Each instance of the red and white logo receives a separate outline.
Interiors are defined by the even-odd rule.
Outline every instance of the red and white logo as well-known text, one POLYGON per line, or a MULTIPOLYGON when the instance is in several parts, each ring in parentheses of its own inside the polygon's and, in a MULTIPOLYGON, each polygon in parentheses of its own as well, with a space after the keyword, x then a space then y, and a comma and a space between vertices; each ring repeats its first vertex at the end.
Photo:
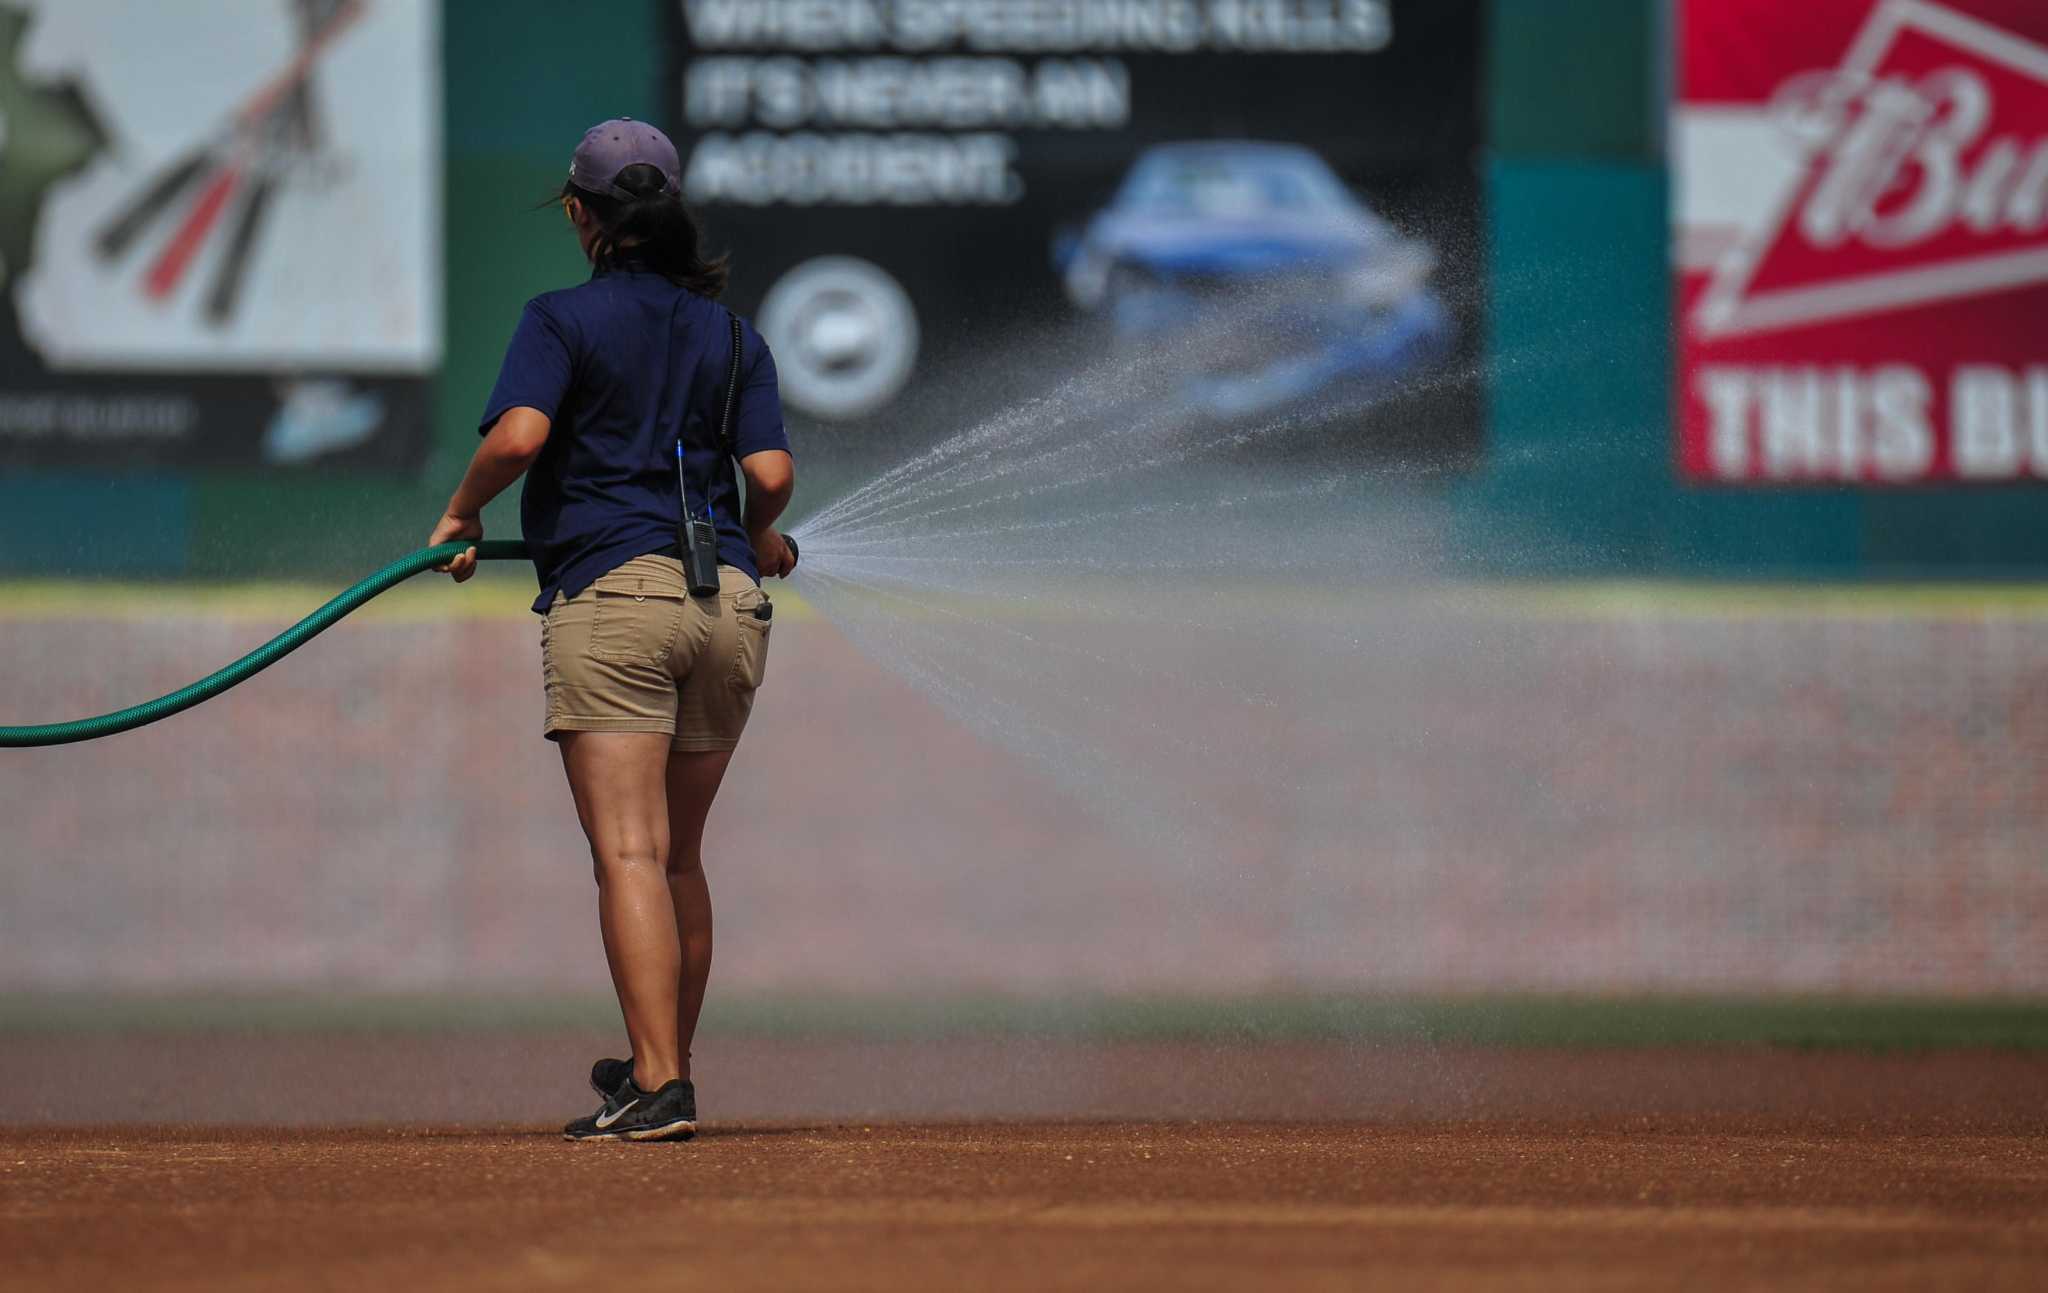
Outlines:
POLYGON ((1674 122, 1680 365, 1680 467, 1688 477, 1715 481, 1896 482, 2048 479, 2048 5, 2032 0, 1817 0, 1793 7, 1769 0, 1688 0, 1682 16, 1684 82, 1674 122), (1825 64, 1812 59, 1832 43, 1838 56, 1825 64))

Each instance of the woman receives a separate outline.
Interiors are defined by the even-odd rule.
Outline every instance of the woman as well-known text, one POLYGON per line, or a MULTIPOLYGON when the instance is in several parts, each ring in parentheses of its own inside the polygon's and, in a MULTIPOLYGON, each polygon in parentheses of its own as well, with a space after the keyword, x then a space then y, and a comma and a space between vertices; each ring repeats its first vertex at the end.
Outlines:
MULTIPOLYGON (((564 1129, 569 1139, 688 1139, 697 1121, 689 1060, 712 952, 712 913, 700 856, 704 821, 749 714, 764 669, 772 611, 758 578, 787 575, 795 559, 773 524, 789 500, 794 478, 772 359, 758 334, 743 327, 729 445, 721 441, 733 338, 732 316, 715 302, 726 281, 725 261, 702 258, 696 225, 680 201, 678 153, 660 130, 623 118, 592 127, 576 150, 560 202, 594 271, 588 283, 539 296, 526 305, 480 425, 483 441, 429 541, 480 540, 482 507, 525 472, 521 522, 539 577, 547 738, 556 741, 595 865, 603 943, 632 1048, 630 1060, 599 1060, 590 1077, 604 1104, 564 1129), (720 583, 716 596, 691 597, 679 555, 680 487, 695 514, 715 521, 720 583), (748 484, 742 506, 732 468, 735 458, 748 484)), ((442 567, 460 582, 475 573, 474 548, 442 567)))

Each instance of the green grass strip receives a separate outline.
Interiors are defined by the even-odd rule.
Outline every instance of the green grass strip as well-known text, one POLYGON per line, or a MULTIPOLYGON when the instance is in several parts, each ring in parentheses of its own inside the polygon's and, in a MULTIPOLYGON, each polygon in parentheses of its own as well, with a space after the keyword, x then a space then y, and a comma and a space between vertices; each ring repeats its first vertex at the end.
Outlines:
MULTIPOLYGON (((2007 999, 1986 1000, 1515 996, 1399 998, 1306 993, 1236 997, 931 997, 744 995, 715 998, 706 1013, 706 1034, 734 1037, 908 1040, 983 1037, 1103 1041, 1202 1041, 1223 1044, 1314 1042, 1585 1048, 1769 1046, 1879 1050, 2048 1049, 2048 1001, 2007 999)), ((554 996, 215 995, 154 997, 72 994, 0 996, 0 1034, 153 1033, 543 1032, 617 1029, 616 1009, 608 999, 554 996)))

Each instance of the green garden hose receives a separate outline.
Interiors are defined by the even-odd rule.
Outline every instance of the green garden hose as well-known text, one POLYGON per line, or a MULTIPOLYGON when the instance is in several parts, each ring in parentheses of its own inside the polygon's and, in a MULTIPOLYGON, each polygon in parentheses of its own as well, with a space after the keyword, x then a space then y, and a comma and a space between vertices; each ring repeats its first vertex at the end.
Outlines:
POLYGON ((411 577, 444 562, 474 545, 479 560, 525 560, 530 554, 522 541, 483 541, 472 544, 458 541, 423 549, 397 560, 357 583, 255 651, 203 679, 168 695, 116 712, 74 721, 33 726, 0 726, 0 748, 50 746, 105 737, 156 722, 212 698, 267 668, 375 597, 411 577))

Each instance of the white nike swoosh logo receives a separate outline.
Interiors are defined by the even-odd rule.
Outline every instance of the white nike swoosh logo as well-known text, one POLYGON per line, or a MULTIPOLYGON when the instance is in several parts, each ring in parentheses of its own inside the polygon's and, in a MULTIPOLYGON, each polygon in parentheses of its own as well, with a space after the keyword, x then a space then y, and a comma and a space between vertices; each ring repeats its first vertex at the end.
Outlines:
POLYGON ((599 1129, 607 1129, 628 1111, 638 1104, 640 1100, 636 1098, 609 1115, 601 1114, 595 1119, 595 1126, 599 1129))

